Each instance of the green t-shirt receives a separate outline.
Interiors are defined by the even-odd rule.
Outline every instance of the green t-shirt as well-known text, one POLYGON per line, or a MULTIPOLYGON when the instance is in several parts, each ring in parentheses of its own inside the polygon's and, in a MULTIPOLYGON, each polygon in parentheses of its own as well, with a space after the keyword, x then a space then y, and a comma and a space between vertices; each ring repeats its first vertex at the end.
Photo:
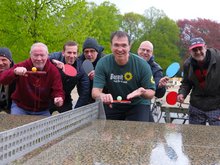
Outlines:
MULTIPOLYGON (((127 95, 137 89, 141 87, 145 88, 146 89, 151 89, 155 90, 155 84, 149 64, 146 61, 134 54, 130 53, 129 59, 128 63, 122 66, 118 65, 115 61, 113 54, 109 55, 107 55, 99 60, 99 61, 96 66, 95 71, 95 75, 93 85, 93 87, 103 89, 104 87, 108 89, 108 93, 112 94, 114 100, 116 100, 117 96, 121 96, 123 100, 126 100, 127 95)), ((149 99, 145 99, 141 97, 138 97, 131 100, 132 101, 131 105, 144 104, 150 105, 150 101, 149 99)))

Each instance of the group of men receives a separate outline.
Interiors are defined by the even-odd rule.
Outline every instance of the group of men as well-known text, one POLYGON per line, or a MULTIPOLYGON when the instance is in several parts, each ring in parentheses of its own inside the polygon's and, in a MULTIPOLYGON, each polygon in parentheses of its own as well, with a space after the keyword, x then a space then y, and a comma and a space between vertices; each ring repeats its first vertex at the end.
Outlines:
MULTIPOLYGON (((71 91, 76 85, 79 97, 76 103, 75 108, 94 102, 96 100, 100 100, 103 102, 107 119, 114 120, 153 121, 152 115, 150 109, 151 100, 154 96, 159 97, 163 97, 166 92, 166 85, 169 78, 163 75, 163 71, 159 64, 154 61, 153 48, 153 44, 149 41, 145 41, 141 43, 137 51, 138 56, 130 52, 131 44, 130 37, 126 32, 120 31, 112 32, 111 39, 111 49, 112 53, 103 57, 103 53, 104 48, 98 44, 94 38, 87 38, 83 45, 83 52, 78 58, 78 46, 76 42, 70 41, 64 44, 62 51, 49 54, 47 46, 42 43, 36 43, 32 45, 29 59, 23 62, 13 65, 11 53, 7 48, 0 48, 0 66, 6 65, 1 68, 0 81, 1 87, 16 86, 13 93, 10 93, 5 100, 11 100, 11 114, 20 114, 41 115, 50 116, 56 109, 61 113, 72 109, 72 104, 71 91), (69 76, 64 73, 64 64, 72 65, 77 71, 77 75, 73 77, 69 76), (86 59, 91 61, 95 69, 88 74, 84 70, 82 63, 86 59), (45 71, 46 74, 30 74, 31 67, 35 67, 40 71, 45 71), (113 102, 119 97, 123 100, 131 101, 125 105, 119 102, 113 102), (6 60, 5 65, 3 60, 6 60)), ((220 125, 220 97, 218 75, 218 68, 220 57, 219 51, 215 49, 207 49, 205 42, 202 38, 193 38, 190 42, 189 50, 191 55, 184 64, 184 77, 178 93, 177 99, 181 104, 191 91, 189 114, 189 124, 204 124, 208 121, 210 125, 220 125)))

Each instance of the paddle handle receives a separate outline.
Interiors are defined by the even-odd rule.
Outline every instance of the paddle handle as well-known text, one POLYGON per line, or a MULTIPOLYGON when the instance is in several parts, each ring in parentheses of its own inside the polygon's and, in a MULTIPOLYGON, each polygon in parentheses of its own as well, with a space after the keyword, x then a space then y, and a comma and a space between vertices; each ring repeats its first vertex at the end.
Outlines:
POLYGON ((25 72, 28 74, 42 74, 44 75, 48 72, 44 71, 34 71, 36 72, 30 71, 25 72))
POLYGON ((131 102, 132 101, 126 100, 119 100, 121 101, 117 100, 113 100, 112 104, 113 103, 125 103, 130 104, 131 102))

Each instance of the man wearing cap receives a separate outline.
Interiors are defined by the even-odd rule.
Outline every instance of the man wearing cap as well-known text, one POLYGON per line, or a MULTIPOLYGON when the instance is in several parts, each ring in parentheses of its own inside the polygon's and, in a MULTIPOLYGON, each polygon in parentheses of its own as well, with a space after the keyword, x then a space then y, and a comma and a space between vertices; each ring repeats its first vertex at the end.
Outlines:
MULTIPOLYGON (((87 59, 88 60, 91 62, 94 68, 95 69, 97 62, 105 55, 102 53, 104 49, 101 45, 99 45, 96 39, 89 37, 84 41, 83 46, 83 52, 79 58, 82 62, 87 59)), ((93 70, 88 74, 90 81, 90 95, 92 90, 93 84, 93 79, 95 75, 95 70, 93 70)), ((89 103, 91 103, 95 101, 92 97, 91 95, 90 98, 89 103)))
MULTIPOLYGON (((4 110, 5 111, 8 113, 10 113, 11 102, 11 98, 10 97, 12 93, 13 92, 15 87, 15 83, 13 83, 9 85, 4 85, 0 84, 0 111, 4 110)), ((4 71, 8 69, 14 65, 14 63, 12 59, 12 55, 11 51, 7 48, 0 48, 0 74, 4 71)))
POLYGON ((201 37, 190 39, 189 51, 191 56, 184 62, 184 74, 183 78, 182 83, 179 89, 177 99, 182 104, 187 95, 191 92, 190 96, 189 115, 189 124, 195 124, 206 125, 206 121, 211 125, 220 125, 220 71, 219 73, 220 67, 220 51, 216 49, 212 48, 208 49, 204 40, 201 37))

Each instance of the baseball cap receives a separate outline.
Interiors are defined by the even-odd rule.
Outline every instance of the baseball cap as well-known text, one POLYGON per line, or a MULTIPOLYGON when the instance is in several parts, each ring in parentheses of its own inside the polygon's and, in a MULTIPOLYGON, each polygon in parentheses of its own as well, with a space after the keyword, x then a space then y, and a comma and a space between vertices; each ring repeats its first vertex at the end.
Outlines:
POLYGON ((192 38, 190 41, 189 50, 193 50, 192 49, 197 47, 201 47, 205 45, 205 41, 200 37, 196 38, 192 38))

